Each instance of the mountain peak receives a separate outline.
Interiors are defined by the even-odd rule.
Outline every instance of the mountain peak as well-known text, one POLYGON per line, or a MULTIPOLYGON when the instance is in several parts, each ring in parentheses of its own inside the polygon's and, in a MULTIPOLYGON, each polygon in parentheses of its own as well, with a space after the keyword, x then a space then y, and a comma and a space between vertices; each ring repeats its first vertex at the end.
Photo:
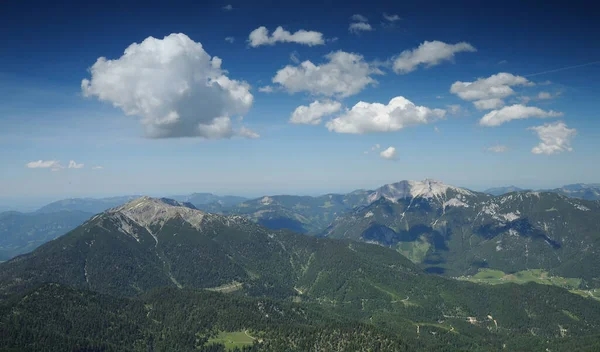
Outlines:
POLYGON ((382 197, 396 203, 399 199, 412 198, 443 199, 447 197, 447 192, 450 190, 462 195, 474 195, 471 191, 461 188, 445 184, 443 182, 431 179, 426 179, 422 181, 418 181, 406 180, 395 183, 382 186, 369 196, 369 202, 372 202, 382 197))
POLYGON ((206 214, 199 210, 189 203, 180 202, 166 198, 155 198, 144 196, 133 200, 121 206, 108 210, 107 213, 120 213, 124 215, 142 226, 146 227, 157 224, 162 225, 171 218, 180 217, 195 227, 198 227, 206 214))

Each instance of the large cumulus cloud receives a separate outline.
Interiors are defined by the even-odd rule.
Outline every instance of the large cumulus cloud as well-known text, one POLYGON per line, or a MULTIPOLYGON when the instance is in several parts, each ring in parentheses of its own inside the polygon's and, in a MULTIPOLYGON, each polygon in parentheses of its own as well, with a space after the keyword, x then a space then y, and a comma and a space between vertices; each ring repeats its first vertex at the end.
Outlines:
POLYGON ((204 50, 201 43, 195 42, 182 33, 168 35, 162 39, 148 37, 143 42, 131 44, 120 58, 111 60, 101 56, 90 69, 91 78, 82 80, 82 91, 85 96, 94 96, 119 108, 127 115, 139 116, 147 137, 153 138, 200 137, 213 139, 228 138, 236 134, 233 129, 230 116, 246 114, 254 100, 247 83, 227 78, 227 72, 221 68, 222 60, 216 56, 212 57, 204 50))

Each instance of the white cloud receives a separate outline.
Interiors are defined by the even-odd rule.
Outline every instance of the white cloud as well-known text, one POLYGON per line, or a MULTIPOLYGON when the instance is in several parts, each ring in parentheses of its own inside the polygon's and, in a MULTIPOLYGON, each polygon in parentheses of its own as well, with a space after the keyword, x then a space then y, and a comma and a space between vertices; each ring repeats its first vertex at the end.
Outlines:
POLYGON ((476 50, 470 43, 462 42, 455 44, 449 44, 439 41, 425 41, 416 49, 403 51, 399 56, 394 59, 393 68, 397 74, 405 74, 415 70, 420 64, 429 67, 437 65, 444 61, 452 60, 456 53, 465 52, 475 52, 476 50))
POLYGON ((489 152, 498 153, 503 153, 507 151, 508 151, 508 147, 504 145, 496 145, 492 146, 485 149, 489 152))
POLYGON ((447 105, 448 112, 452 115, 456 115, 460 113, 462 111, 462 107, 460 105, 456 104, 451 104, 453 105, 447 105))
POLYGON ((99 170, 103 169, 103 166, 93 166, 92 169, 95 170, 99 170))
POLYGON ((388 104, 359 102, 344 114, 328 122, 326 125, 329 130, 339 133, 345 133, 360 134, 376 132, 386 132, 397 131, 410 125, 425 124, 444 118, 446 111, 441 109, 432 109, 422 106, 417 106, 403 97, 399 96, 392 99, 388 104))
POLYGON ((380 152, 380 156, 385 159, 389 160, 393 160, 396 159, 397 155, 396 149, 395 148, 390 146, 386 149, 380 152))
POLYGON ((516 76, 509 73, 499 73, 486 78, 480 78, 472 82, 465 82, 457 81, 451 85, 450 92, 458 96, 462 99, 468 101, 474 101, 474 105, 479 109, 493 109, 504 105, 503 99, 514 94, 513 86, 530 86, 534 84, 521 76, 516 76))
POLYGON ((230 116, 246 114, 252 105, 253 97, 249 91, 250 87, 247 83, 229 79, 221 68, 222 60, 205 52, 201 44, 193 41, 184 34, 172 34, 161 39, 149 37, 141 43, 131 44, 120 58, 111 61, 101 56, 90 69, 91 80, 85 79, 81 83, 84 96, 96 96, 99 100, 112 103, 126 114, 139 116, 147 136, 153 138, 189 137, 218 138, 227 138, 233 135, 230 116))
POLYGON ((38 160, 36 161, 32 161, 26 164, 27 169, 28 168, 49 168, 53 171, 57 171, 64 168, 65 167, 60 164, 60 161, 56 160, 48 160, 46 161, 42 160, 38 160))
POLYGON ((233 6, 230 4, 227 5, 222 7, 222 10, 226 11, 230 11, 233 10, 233 6))
POLYGON ((348 29, 350 33, 358 34, 359 33, 365 31, 371 31, 373 30, 372 26, 368 23, 362 22, 355 22, 357 23, 352 23, 350 24, 348 29))
POLYGON ((260 138, 260 135, 252 130, 242 126, 237 134, 242 137, 251 139, 255 139, 260 138))
POLYGON ((381 148, 380 145, 381 144, 378 144, 374 145, 371 149, 371 151, 373 151, 377 150, 381 148))
POLYGON ((277 27, 275 31, 269 37, 269 32, 267 28, 263 26, 261 26, 250 33, 248 41, 251 47, 257 47, 263 45, 273 45, 278 42, 289 42, 307 45, 310 46, 325 44, 322 33, 314 31, 299 30, 292 34, 288 31, 284 30, 281 26, 277 27))
POLYGON ((225 42, 226 41, 230 43, 234 43, 235 39, 234 37, 230 36, 229 36, 225 38, 225 42))
POLYGON ((512 120, 532 118, 545 118, 558 117, 564 115, 560 112, 552 111, 545 111, 539 108, 520 104, 515 104, 515 105, 504 107, 501 109, 492 111, 483 116, 479 123, 480 125, 490 127, 495 127, 512 120))
POLYGON ((440 129, 436 126, 434 126, 434 130, 436 133, 440 133, 440 129))
POLYGON ((315 95, 347 97, 358 93, 366 87, 378 83, 370 76, 373 74, 381 74, 380 70, 368 64, 361 55, 340 51, 336 51, 325 56, 330 61, 320 65, 316 65, 307 60, 296 66, 289 65, 278 71, 272 81, 284 87, 288 92, 293 93, 304 91, 315 95))
POLYGON ((390 14, 383 13, 383 17, 386 21, 393 22, 399 21, 401 19, 397 14, 393 14, 389 15, 390 14))
POLYGON ((69 165, 68 163, 68 168, 71 169, 80 169, 84 167, 84 164, 82 163, 79 164, 74 161, 75 160, 70 160, 69 165))
POLYGON ((536 132, 541 141, 539 144, 532 149, 532 153, 537 154, 553 154, 568 151, 572 151, 571 142, 572 139, 577 133, 576 129, 570 129, 564 122, 560 121, 554 123, 528 128, 536 132))
POLYGON ((473 102, 474 106, 479 110, 486 110, 497 109, 503 106, 504 106, 504 102, 502 99, 496 98, 492 98, 488 99, 484 99, 473 102))
POLYGON ((298 52, 296 51, 292 51, 294 52, 290 53, 290 59, 293 63, 297 64, 300 63, 300 60, 298 56, 298 52))
POLYGON ((552 99, 554 97, 551 93, 547 92, 540 92, 537 96, 538 99, 541 100, 545 100, 552 99))
POLYGON ((290 119, 290 123, 299 124, 308 124, 315 125, 320 124, 323 117, 333 114, 341 109, 341 103, 334 101, 327 101, 321 102, 317 100, 312 103, 308 106, 298 106, 292 114, 290 119))
POLYGON ((368 22, 368 18, 360 14, 354 14, 354 15, 349 18, 353 21, 360 22, 368 22))
POLYGON ((272 86, 268 85, 266 86, 260 87, 258 90, 263 93, 270 93, 274 92, 274 88, 272 86))

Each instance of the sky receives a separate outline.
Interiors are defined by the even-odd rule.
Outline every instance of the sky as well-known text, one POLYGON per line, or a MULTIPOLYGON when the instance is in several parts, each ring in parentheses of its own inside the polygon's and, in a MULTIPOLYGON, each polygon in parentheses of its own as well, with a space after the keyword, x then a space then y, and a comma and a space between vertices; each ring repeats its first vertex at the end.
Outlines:
POLYGON ((73 197, 136 194, 163 195, 202 192, 256 196, 267 194, 317 194, 375 188, 386 183, 429 178, 477 190, 510 184, 528 188, 550 188, 565 184, 600 182, 600 123, 597 99, 600 94, 600 25, 588 3, 572 1, 566 5, 549 2, 506 2, 482 5, 479 1, 446 2, 438 1, 367 2, 325 1, 288 4, 277 1, 252 2, 227 0, 194 2, 97 2, 93 3, 2 1, 0 9, 0 206, 73 197))

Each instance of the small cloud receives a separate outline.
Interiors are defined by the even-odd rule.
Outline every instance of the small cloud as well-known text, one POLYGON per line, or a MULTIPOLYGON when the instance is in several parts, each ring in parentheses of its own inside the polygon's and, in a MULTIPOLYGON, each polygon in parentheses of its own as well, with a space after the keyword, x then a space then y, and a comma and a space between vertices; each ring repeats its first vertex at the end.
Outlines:
POLYGON ((230 4, 223 6, 222 9, 224 11, 231 11, 233 10, 233 6, 230 4))
POLYGON ((397 156, 397 153, 395 148, 393 147, 389 147, 381 152, 380 151, 380 155, 383 159, 390 160, 395 160, 397 156))
POLYGON ((441 95, 438 95, 437 94, 436 99, 442 99, 445 98, 441 95))
POLYGON ((520 99, 518 100, 520 100, 522 104, 528 104, 532 99, 531 97, 527 96, 522 96, 518 98, 520 99))
POLYGON ((233 36, 229 36, 225 38, 225 42, 226 41, 230 43, 234 43, 235 39, 233 36))
POLYGON ((519 104, 505 107, 501 109, 492 111, 482 117, 479 123, 482 126, 495 127, 510 121, 519 119, 536 118, 550 118, 563 116, 563 113, 551 110, 549 112, 536 107, 526 106, 519 104))
POLYGON ((380 144, 378 144, 374 145, 372 148, 371 146, 371 151, 374 151, 380 149, 380 144))
POLYGON ((49 168, 53 171, 57 171, 64 168, 65 167, 60 164, 60 161, 56 160, 48 160, 46 161, 42 160, 38 160, 36 161, 32 161, 26 164, 27 169, 28 168, 49 168))
POLYGON ((266 93, 271 93, 275 90, 274 89, 272 86, 268 85, 267 86, 259 87, 259 92, 266 93))
POLYGON ((357 23, 352 23, 350 24, 348 29, 350 33, 358 34, 361 32, 367 31, 371 31, 373 30, 372 26, 368 23, 362 22, 355 22, 357 23))
POLYGON ((509 62, 506 60, 502 60, 497 63, 499 65, 507 64, 509 62))
POLYGON ((75 160, 70 160, 69 165, 68 163, 68 168, 71 169, 80 169, 84 167, 84 164, 82 163, 79 164, 74 161, 75 160))
POLYGON ((508 147, 504 145, 497 145, 493 146, 486 148, 486 151, 496 153, 503 153, 507 151, 508 151, 508 147))
POLYGON ((453 104, 451 105, 447 105, 447 109, 448 111, 451 115, 455 115, 459 114, 462 110, 461 106, 457 104, 453 104))
POLYGON ((489 98, 491 99, 486 99, 478 100, 473 102, 474 106, 479 110, 489 110, 501 108, 504 104, 504 100, 503 100, 499 98, 489 98))
POLYGON ((241 127, 238 133, 239 136, 246 138, 252 139, 256 139, 260 138, 260 135, 252 130, 245 127, 241 127))
POLYGON ((438 127, 436 126, 434 126, 434 130, 436 133, 440 133, 440 131, 438 127))
POLYGON ((424 41, 420 46, 414 49, 404 51, 394 59, 393 70, 398 74, 406 74, 415 70, 420 66, 430 67, 438 65, 445 61, 451 61, 457 53, 466 52, 475 52, 476 50, 470 43, 462 42, 455 44, 449 44, 439 41, 424 41))
POLYGON ((321 123, 323 117, 328 116, 337 112, 341 109, 341 103, 334 101, 322 101, 316 100, 308 106, 301 105, 295 109, 290 118, 289 122, 295 124, 304 124, 317 125, 321 123))
POLYGON ((397 131, 409 126, 430 123, 445 117, 446 111, 442 109, 433 109, 423 106, 418 106, 402 96, 394 97, 387 105, 379 103, 369 103, 361 101, 356 104, 350 109, 346 109, 344 114, 329 121, 325 126, 330 130, 338 133, 361 134, 383 132, 392 132, 397 131))
POLYGON ((293 33, 290 32, 284 29, 280 26, 271 34, 269 34, 269 30, 264 26, 260 26, 251 32, 248 39, 248 42, 251 47, 258 47, 264 45, 274 45, 277 43, 293 43, 302 44, 310 46, 320 45, 324 45, 325 42, 322 33, 314 31, 308 31, 301 29, 293 33))
POLYGON ((297 51, 293 51, 290 55, 290 59, 293 63, 297 64, 300 63, 300 60, 298 56, 298 52, 297 51))
POLYGON ((383 13, 383 17, 386 21, 391 22, 395 22, 400 20, 401 18, 396 14, 388 15, 390 14, 383 13))
POLYGON ((548 100, 553 99, 559 96, 560 94, 561 93, 552 94, 548 92, 541 92, 537 95, 537 99, 540 100, 548 100))
POLYGON ((92 169, 95 170, 99 170, 104 169, 103 166, 93 166, 92 169))
POLYGON ((360 14, 355 14, 350 17, 350 18, 352 21, 361 22, 368 22, 368 19, 364 16, 360 14))
POLYGON ((577 133, 576 129, 570 129, 564 122, 560 121, 554 123, 541 125, 543 126, 530 127, 529 130, 536 132, 541 141, 539 144, 532 149, 532 154, 543 154, 550 155, 566 151, 570 152, 574 150, 571 146, 571 140, 577 133))

